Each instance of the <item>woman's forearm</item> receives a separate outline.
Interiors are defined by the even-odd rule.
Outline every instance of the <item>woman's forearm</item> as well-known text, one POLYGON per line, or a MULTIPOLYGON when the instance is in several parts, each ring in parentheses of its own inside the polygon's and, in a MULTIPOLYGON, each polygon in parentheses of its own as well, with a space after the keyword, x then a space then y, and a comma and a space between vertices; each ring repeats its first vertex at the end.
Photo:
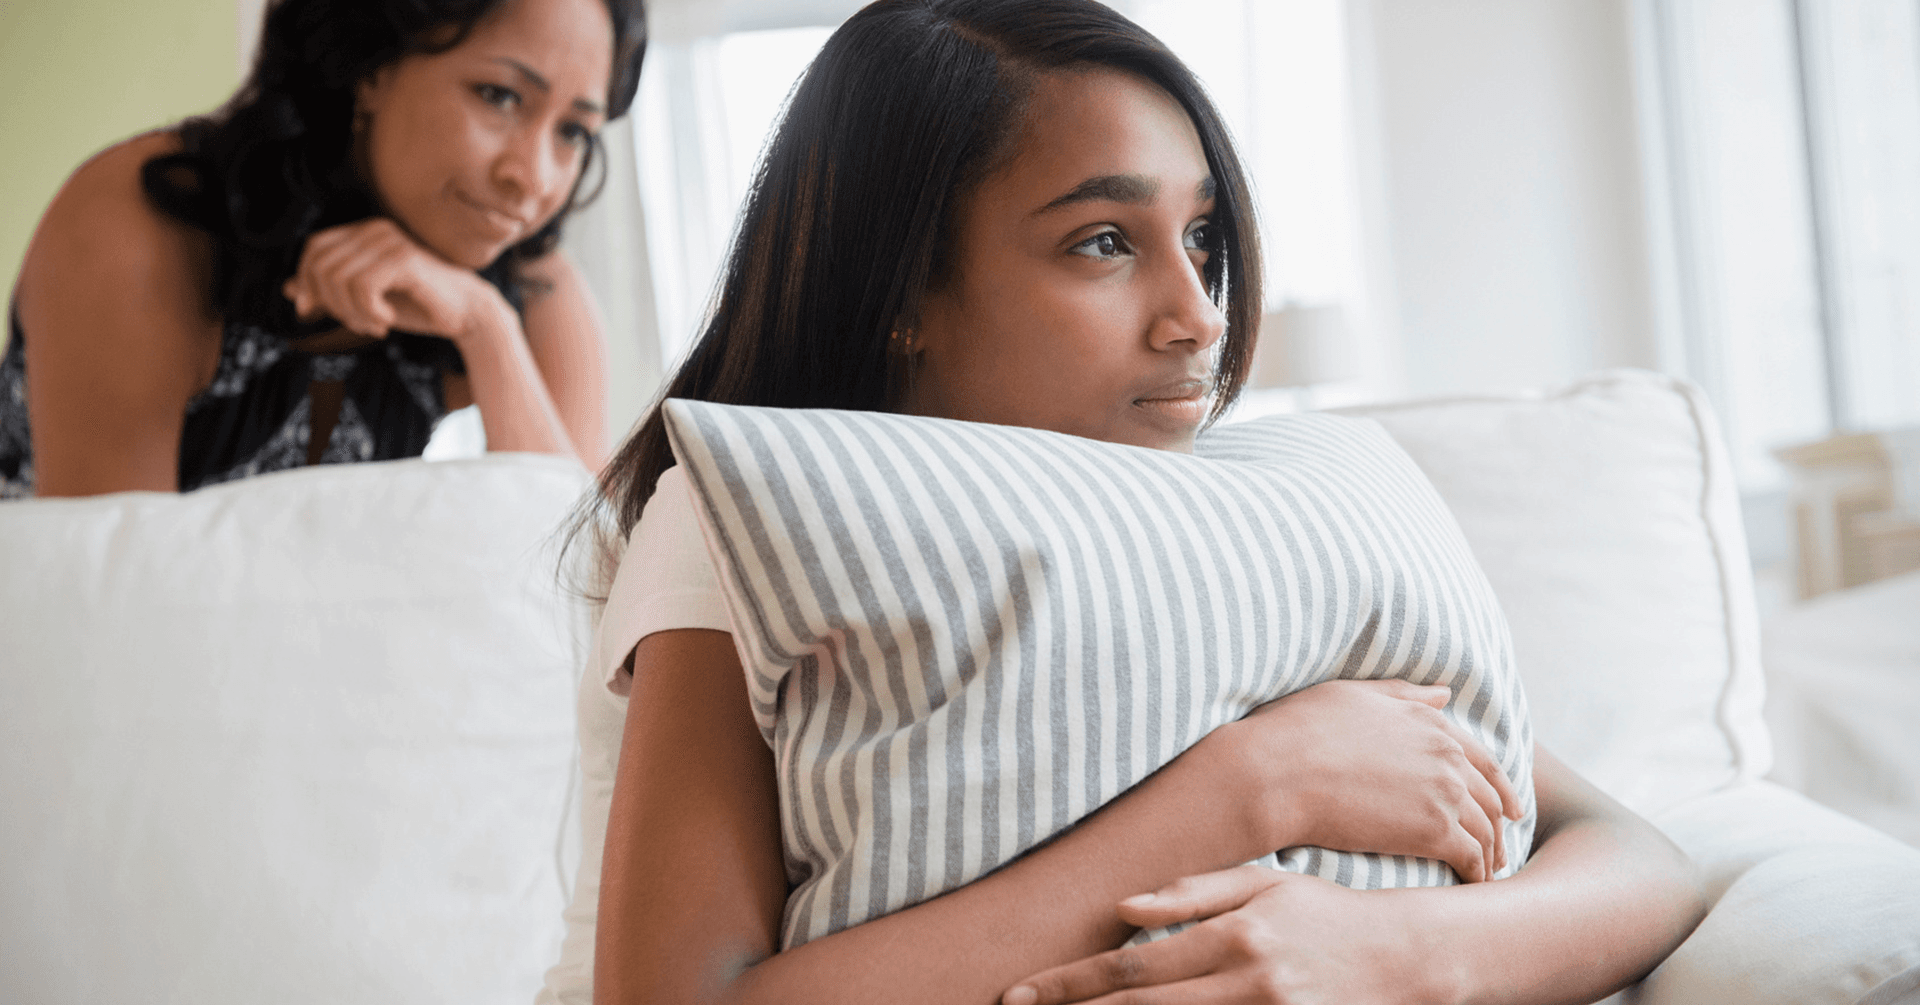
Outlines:
POLYGON ((1436 969, 1452 980, 1451 1001, 1479 1003, 1583 1003, 1598 1000, 1644 976, 1686 938, 1704 917, 1706 906, 1692 863, 1666 836, 1581 779, 1546 752, 1537 753, 1535 778, 1540 808, 1540 836, 1528 864, 1510 879, 1462 887, 1393 891, 1435 940, 1429 946, 1436 969))
POLYGON ((470 330, 458 339, 474 401, 479 407, 489 450, 531 452, 579 456, 523 334, 519 319, 503 300, 491 309, 477 312, 470 330))

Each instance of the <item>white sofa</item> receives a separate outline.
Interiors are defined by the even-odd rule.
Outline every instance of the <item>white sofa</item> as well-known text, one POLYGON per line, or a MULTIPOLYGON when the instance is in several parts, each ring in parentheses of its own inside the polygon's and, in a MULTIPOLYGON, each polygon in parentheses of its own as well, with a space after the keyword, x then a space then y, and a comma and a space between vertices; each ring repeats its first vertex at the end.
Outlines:
POLYGON ((1764 628, 1768 676, 1768 717, 1778 748, 1773 776, 1821 802, 1913 844, 1920 845, 1920 570, 1889 579, 1822 595, 1773 617, 1764 628))
MULTIPOLYGON (((0 504, 0 716, 0 1000, 41 1002, 531 1002, 559 948, 561 909, 577 863, 575 701, 590 615, 558 573, 555 530, 588 482, 580 470, 552 459, 498 455, 470 461, 399 463, 301 471, 175 496, 145 494, 0 504)), ((1761 779, 1769 765, 1752 597, 1734 487, 1711 419, 1693 390, 1658 375, 1617 371, 1543 397, 1429 402, 1370 409, 1425 467, 1456 512, 1509 612, 1542 742, 1667 830, 1702 866, 1717 906, 1694 937, 1622 1003, 1875 1003, 1920 999, 1920 852, 1761 779)), ((586 765, 586 785, 604 784, 604 766, 586 765)))

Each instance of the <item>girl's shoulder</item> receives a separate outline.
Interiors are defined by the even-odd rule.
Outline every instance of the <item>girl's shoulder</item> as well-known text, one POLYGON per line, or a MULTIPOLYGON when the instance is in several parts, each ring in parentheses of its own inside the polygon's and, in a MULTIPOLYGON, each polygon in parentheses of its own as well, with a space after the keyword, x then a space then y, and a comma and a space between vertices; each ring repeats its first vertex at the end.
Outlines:
POLYGON ((615 694, 625 695, 631 678, 623 675, 625 658, 642 638, 655 632, 689 628, 731 632, 731 624, 719 573, 706 545, 691 487, 683 469, 677 465, 664 472, 638 523, 632 528, 609 590, 591 655, 592 668, 615 694))

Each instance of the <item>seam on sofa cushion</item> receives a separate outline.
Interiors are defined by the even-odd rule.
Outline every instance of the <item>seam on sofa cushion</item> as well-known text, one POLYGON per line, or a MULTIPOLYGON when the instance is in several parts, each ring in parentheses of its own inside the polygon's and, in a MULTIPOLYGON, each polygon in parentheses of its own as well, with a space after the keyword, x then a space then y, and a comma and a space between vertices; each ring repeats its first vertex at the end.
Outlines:
MULTIPOLYGON (((1732 577, 1750 571, 1733 569, 1730 560, 1743 559, 1750 563, 1742 541, 1739 555, 1729 554, 1734 550, 1713 518, 1713 498, 1717 484, 1713 461, 1715 429, 1703 391, 1688 381, 1663 375, 1664 380, 1686 403, 1695 431, 1701 467, 1700 515, 1713 548, 1720 581, 1721 603, 1728 670, 1716 708, 1716 720, 1727 738, 1734 761, 1734 775, 1727 783, 1760 776, 1760 758, 1748 729, 1736 722, 1734 704, 1745 686, 1749 668, 1757 665, 1758 653, 1748 651, 1758 645, 1756 638, 1744 638, 1734 600, 1736 585, 1732 577)), ((1751 683, 1762 691, 1760 697, 1764 702, 1764 680, 1756 679, 1751 683)))
MULTIPOLYGON (((1710 404, 1697 386, 1683 378, 1639 368, 1614 368, 1587 375, 1557 389, 1428 398, 1381 404, 1367 404, 1327 410, 1340 414, 1371 415, 1440 407, 1541 404, 1575 397, 1607 388, 1636 385, 1661 388, 1677 396, 1685 403, 1694 431, 1701 483, 1697 509, 1711 547, 1719 583, 1725 670, 1715 709, 1715 722, 1722 733, 1731 761, 1731 774, 1716 789, 1764 775, 1763 757, 1748 729, 1737 728, 1735 706, 1745 686, 1746 667, 1757 666, 1757 638, 1744 639, 1735 607, 1732 560, 1745 558, 1744 542, 1737 553, 1713 518, 1713 499, 1716 485, 1712 448, 1718 434, 1710 404)), ((1756 679, 1753 686, 1764 688, 1764 682, 1756 679)))

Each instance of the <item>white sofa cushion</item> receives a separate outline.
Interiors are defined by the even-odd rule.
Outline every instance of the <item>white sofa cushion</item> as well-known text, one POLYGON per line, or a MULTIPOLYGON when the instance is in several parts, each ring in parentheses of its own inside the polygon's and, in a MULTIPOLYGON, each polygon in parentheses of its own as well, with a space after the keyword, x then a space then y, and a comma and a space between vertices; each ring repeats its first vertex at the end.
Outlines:
POLYGON ((555 574, 553 532, 589 482, 577 465, 545 456, 499 455, 441 464, 414 461, 306 469, 176 495, 147 493, 1 504, 0 701, 8 722, 0 744, 0 945, 6 946, 0 998, 46 1003, 529 1002, 559 942, 574 744, 573 688, 588 629, 555 574))
POLYGON ((1605 790, 1643 814, 1651 815, 1684 799, 1766 774, 1772 756, 1761 709, 1763 691, 1751 575, 1732 470, 1709 406, 1695 387, 1673 377, 1625 369, 1599 374, 1552 394, 1520 397, 1451 399, 1348 410, 1381 421, 1428 475, 1456 517, 1506 610, 1540 742, 1605 790))
POLYGON ((1680 804, 1655 818, 1655 822, 1695 860, 1714 909, 1691 937, 1638 987, 1637 997, 1619 996, 1639 1005, 1883 1005, 1920 1002, 1920 851, 1777 785, 1762 781, 1742 784, 1680 804))
POLYGON ((1769 683, 1768 717, 1777 741, 1778 756, 1772 779, 1920 847, 1920 571, 1819 597, 1769 619, 1765 630, 1765 659, 1769 683))

